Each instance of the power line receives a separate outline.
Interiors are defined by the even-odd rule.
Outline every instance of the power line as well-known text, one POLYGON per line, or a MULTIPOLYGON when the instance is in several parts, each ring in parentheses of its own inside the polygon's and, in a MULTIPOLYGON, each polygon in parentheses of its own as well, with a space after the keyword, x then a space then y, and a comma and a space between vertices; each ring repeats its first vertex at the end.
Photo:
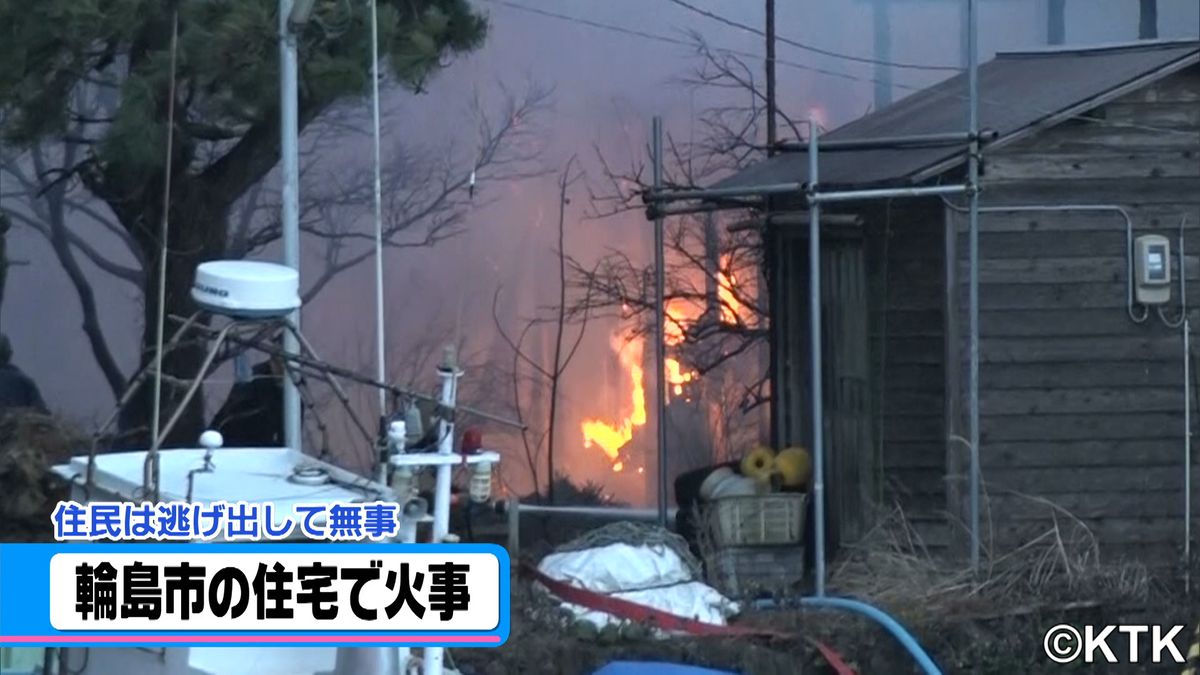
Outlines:
MULTIPOLYGON (((658 42, 695 49, 695 43, 680 39, 532 7, 510 0, 484 0, 490 3, 516 10, 572 23, 658 42)), ((1104 127, 1138 130, 1161 134, 1193 137, 1196 132, 1113 121, 1081 114, 1071 118, 1104 127)), ((847 73, 776 58, 775 62, 780 65, 860 83, 880 83, 878 78, 857 76, 847 73)), ((1058 115, 1061 111, 1028 108, 980 97, 979 102, 993 107, 1014 111, 1027 110, 1046 116, 1058 115)), ((713 47, 716 52, 758 60, 765 59, 763 55, 747 51, 721 47, 713 47)), ((921 92, 929 87, 893 82, 891 86, 911 92, 921 92)), ((963 101, 970 100, 966 95, 948 93, 948 97, 963 101)))
MULTIPOLYGON (((797 48, 830 57, 868 64, 915 70, 960 72, 961 68, 954 66, 927 65, 888 61, 856 56, 824 49, 796 41, 783 36, 776 35, 775 39, 780 42, 797 48)), ((669 2, 721 23, 763 37, 767 36, 764 31, 743 23, 738 22, 705 9, 695 6, 684 0, 668 0, 669 2)))
MULTIPOLYGON (((694 42, 639 30, 528 6, 509 0, 484 0, 487 2, 517 10, 569 22, 649 40, 693 49, 697 46, 694 42)), ((873 78, 864 78, 845 73, 777 58, 775 63, 799 69, 857 82, 875 82, 873 78)), ((714 50, 719 52, 759 60, 764 59, 763 55, 747 51, 721 47, 714 50)), ((897 83, 898 88, 906 88, 912 91, 920 91, 923 87, 908 87, 897 83)))

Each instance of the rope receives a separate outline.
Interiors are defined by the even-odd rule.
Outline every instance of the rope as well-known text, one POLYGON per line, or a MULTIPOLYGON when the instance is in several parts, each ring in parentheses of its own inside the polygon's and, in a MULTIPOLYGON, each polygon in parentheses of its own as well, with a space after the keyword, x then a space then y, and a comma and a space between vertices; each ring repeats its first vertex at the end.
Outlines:
POLYGON ((162 368, 166 314, 166 282, 168 255, 168 239, 170 215, 172 171, 178 44, 178 6, 172 7, 172 30, 170 46, 170 71, 168 93, 166 160, 164 172, 162 215, 160 226, 160 248, 156 331, 155 372, 151 428, 151 447, 146 459, 148 472, 144 479, 144 487, 150 491, 153 499, 157 502, 160 476, 158 458, 158 451, 161 416, 162 368))
POLYGON ((588 532, 573 540, 558 547, 555 551, 561 553, 579 551, 607 546, 620 543, 632 546, 642 546, 653 549, 657 552, 669 550, 677 555, 696 579, 702 578, 702 565, 691 552, 688 543, 684 538, 657 525, 637 522, 616 522, 588 532))

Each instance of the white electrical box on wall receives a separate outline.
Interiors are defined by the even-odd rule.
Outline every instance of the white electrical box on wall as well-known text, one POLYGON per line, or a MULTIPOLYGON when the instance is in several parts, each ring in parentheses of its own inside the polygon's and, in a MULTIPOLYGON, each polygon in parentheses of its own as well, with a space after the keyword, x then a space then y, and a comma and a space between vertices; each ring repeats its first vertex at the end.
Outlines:
POLYGON ((1135 301, 1144 305, 1161 305, 1170 301, 1171 295, 1170 241, 1165 237, 1160 235, 1144 235, 1136 238, 1134 249, 1135 301))

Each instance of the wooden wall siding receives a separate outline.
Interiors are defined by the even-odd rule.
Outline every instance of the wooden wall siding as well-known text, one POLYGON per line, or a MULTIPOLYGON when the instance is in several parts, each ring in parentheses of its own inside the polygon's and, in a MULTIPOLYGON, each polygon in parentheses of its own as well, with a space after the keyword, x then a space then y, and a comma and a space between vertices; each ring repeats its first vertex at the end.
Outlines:
POLYGON ((829 495, 840 514, 840 532, 844 541, 856 541, 866 534, 871 524, 868 511, 862 505, 872 503, 877 497, 876 483, 878 476, 875 446, 872 433, 873 417, 868 326, 869 320, 867 281, 862 237, 851 240, 831 241, 822 266, 822 286, 826 297, 823 336, 826 365, 824 385, 827 402, 827 436, 830 450, 832 475, 839 489, 829 495))
POLYGON ((884 506, 898 505, 916 529, 918 535, 935 548, 945 545, 945 436, 942 423, 944 383, 943 276, 944 227, 939 203, 896 201, 890 207, 871 208, 866 214, 871 295, 871 348, 878 433, 882 436, 880 461, 885 479, 884 506))
MULTIPOLYGON (((870 510, 864 507, 876 499, 878 474, 873 426, 870 355, 868 349, 868 294, 862 232, 856 228, 854 232, 823 236, 822 279, 823 346, 824 433, 827 456, 826 493, 828 510, 832 518, 831 537, 835 540, 856 541, 870 529, 870 510)), ((790 386, 787 401, 789 420, 784 442, 810 445, 811 434, 808 371, 809 348, 808 331, 808 258, 807 237, 795 232, 784 240, 783 249, 788 271, 788 283, 781 301, 787 315, 787 337, 782 353, 790 386)))
MULTIPOLYGON (((1168 329, 1153 314, 1145 324, 1134 324, 1126 315, 1126 244, 1123 220, 1113 213, 1047 213, 986 214, 981 218, 980 325, 982 461, 990 511, 984 513, 997 546, 1011 546, 1047 530, 1052 510, 1042 499, 1073 512, 1097 535, 1110 556, 1134 555, 1148 562, 1175 563, 1183 534, 1183 347, 1180 329, 1168 329)), ((1091 113, 1109 121, 1165 128, 1187 133, 1170 133, 1075 122, 985 155, 983 204, 1113 203, 1125 206, 1134 218, 1135 236, 1154 232, 1168 236, 1177 257, 1179 218, 1188 214, 1186 275, 1190 305, 1200 308, 1200 170, 1200 70, 1193 68, 1091 113)), ((910 353, 909 368, 923 368, 937 352, 915 341, 898 347, 910 353)), ((919 410, 937 401, 914 392, 891 400, 892 411, 919 410)), ((960 267, 960 305, 965 336, 966 268, 960 267)), ((961 260, 966 261, 965 216, 957 216, 961 260)), ((1190 311, 1193 329, 1200 328, 1200 310, 1190 311)), ((1168 309, 1173 316, 1178 306, 1177 286, 1168 309)), ((965 344, 960 362, 965 376, 965 344)), ((921 436, 910 427, 907 436, 921 436)))

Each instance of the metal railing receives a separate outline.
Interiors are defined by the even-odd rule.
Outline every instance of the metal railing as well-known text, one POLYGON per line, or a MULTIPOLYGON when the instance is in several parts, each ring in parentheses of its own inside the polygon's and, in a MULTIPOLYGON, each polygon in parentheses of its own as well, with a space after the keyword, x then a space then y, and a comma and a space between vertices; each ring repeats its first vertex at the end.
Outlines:
MULTIPOLYGON (((520 541, 520 519, 522 514, 539 514, 545 516, 569 516, 620 521, 639 521, 654 522, 659 521, 661 512, 659 508, 640 508, 607 506, 553 506, 521 503, 519 499, 510 498, 496 502, 496 511, 507 516, 507 549, 512 560, 519 559, 520 541)), ((671 508, 666 511, 668 526, 673 522, 679 509, 671 508)))

